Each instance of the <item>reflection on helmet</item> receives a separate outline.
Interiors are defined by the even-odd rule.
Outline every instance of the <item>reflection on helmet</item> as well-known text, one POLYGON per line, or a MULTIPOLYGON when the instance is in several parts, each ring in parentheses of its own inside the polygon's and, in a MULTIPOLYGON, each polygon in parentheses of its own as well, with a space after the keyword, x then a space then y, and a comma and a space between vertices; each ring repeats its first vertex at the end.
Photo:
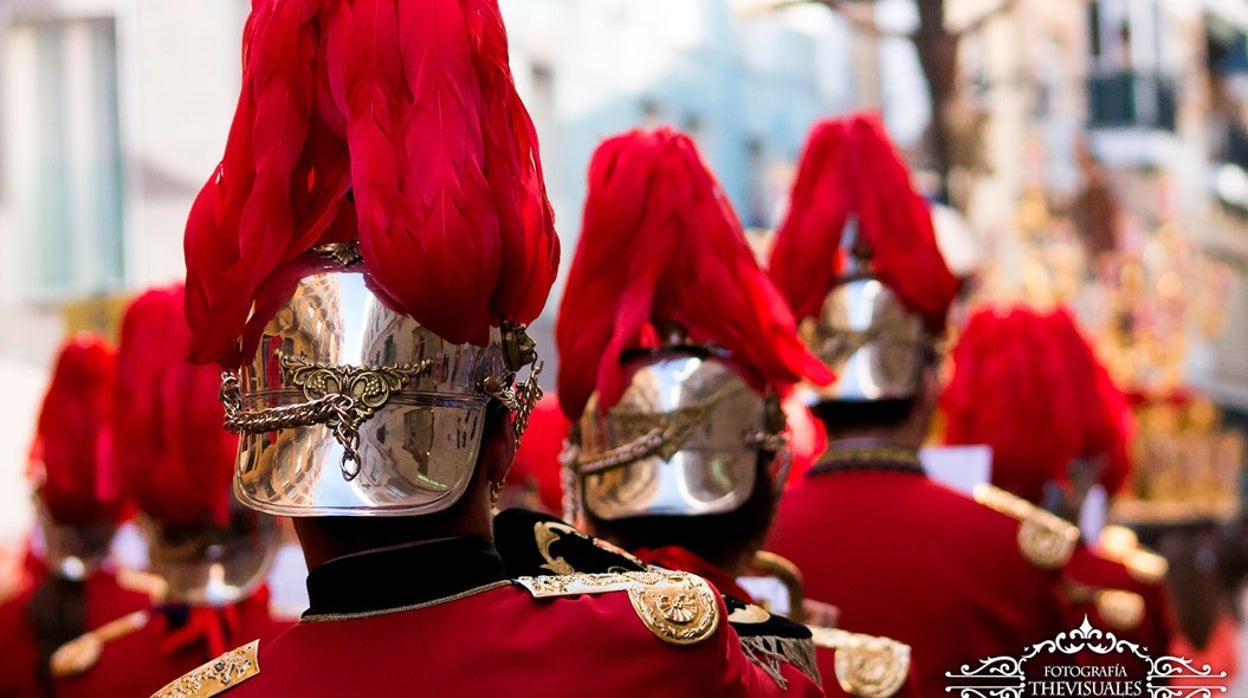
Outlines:
POLYGON ((265 327, 256 357, 223 385, 228 427, 242 433, 234 489, 244 503, 263 512, 292 516, 402 516, 438 512, 451 506, 467 489, 477 462, 488 402, 494 398, 515 413, 518 432, 540 392, 532 379, 512 389, 517 364, 533 361, 531 346, 519 328, 492 329, 487 347, 448 342, 404 314, 395 312, 374 292, 362 264, 325 261, 321 272, 301 279, 292 296, 265 327))
POLYGON ((579 424, 579 449, 570 465, 579 474, 584 506, 597 517, 608 520, 647 515, 695 515, 728 512, 745 503, 754 488, 760 451, 777 452, 783 448, 784 421, 776 398, 761 396, 721 359, 678 351, 665 351, 656 359, 633 362, 631 382, 619 401, 603 416, 599 416, 597 393, 592 397, 579 424))

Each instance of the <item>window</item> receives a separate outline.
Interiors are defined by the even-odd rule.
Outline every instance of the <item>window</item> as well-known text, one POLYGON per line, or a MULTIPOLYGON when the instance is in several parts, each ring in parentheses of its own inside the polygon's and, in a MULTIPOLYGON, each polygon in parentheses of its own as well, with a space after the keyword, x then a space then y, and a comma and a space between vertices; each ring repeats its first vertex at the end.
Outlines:
POLYGON ((120 139, 115 21, 111 18, 16 20, 9 28, 7 47, 6 141, 7 197, 12 206, 23 270, 22 287, 31 298, 51 300, 105 291, 120 286, 124 279, 123 178, 120 139))

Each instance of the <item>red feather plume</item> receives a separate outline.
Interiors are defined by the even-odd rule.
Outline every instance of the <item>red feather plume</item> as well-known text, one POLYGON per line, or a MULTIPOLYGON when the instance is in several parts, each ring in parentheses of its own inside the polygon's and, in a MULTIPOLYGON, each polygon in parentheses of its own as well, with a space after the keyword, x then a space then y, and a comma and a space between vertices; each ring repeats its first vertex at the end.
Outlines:
POLYGON ((910 310, 923 316, 930 332, 943 333, 948 308, 957 294, 958 283, 939 253, 929 208, 913 186, 906 165, 890 141, 879 118, 871 113, 817 123, 808 138, 791 194, 788 213, 779 228, 769 262, 770 275, 798 318, 817 316, 842 271, 840 247, 843 230, 852 215, 857 217, 859 241, 866 243, 872 253, 872 268, 877 278, 892 289, 910 310))
POLYGON ((546 511, 553 513, 561 512, 563 496, 561 465, 559 459, 571 425, 562 412, 559 401, 555 395, 547 394, 535 405, 521 444, 517 450, 509 476, 509 483, 519 483, 528 481, 536 484, 539 497, 546 511))
POLYGON ((356 240, 378 287, 405 312, 450 341, 487 341, 489 328, 504 320, 527 323, 539 314, 556 274, 559 252, 541 172, 536 133, 510 78, 506 33, 495 0, 428 0, 419 4, 389 0, 254 0, 244 37, 243 87, 222 162, 197 199, 188 218, 185 243, 188 270, 186 311, 193 333, 192 358, 235 367, 254 347, 266 310, 282 303, 264 294, 289 292, 289 284, 273 282, 285 265, 317 244, 356 240))
POLYGON ((1080 437, 1079 414, 1071 411, 1072 386, 1060 347, 1046 327, 1045 319, 1028 308, 979 310, 971 317, 953 352, 954 372, 940 399, 946 419, 946 442, 952 444, 986 444, 993 449, 992 483, 1036 503, 1041 500, 1045 481, 1064 478, 1067 465, 1078 453, 1080 437))
POLYGON ((792 383, 806 378, 827 384, 833 378, 824 365, 804 348, 796 333, 794 320, 783 299, 756 264, 731 205, 687 136, 667 130, 633 131, 604 141, 592 157, 581 235, 557 320, 556 340, 560 356, 559 393, 565 415, 577 420, 594 390, 601 392, 600 410, 608 409, 623 391, 627 377, 621 374, 619 359, 625 350, 654 344, 653 322, 672 321, 684 327, 693 343, 716 343, 731 352, 755 386, 792 383))
POLYGON ((167 525, 182 526, 227 523, 237 438, 223 429, 224 408, 217 397, 221 379, 214 367, 192 364, 186 359, 191 338, 182 313, 184 290, 180 285, 147 291, 131 303, 124 316, 118 353, 115 401, 116 428, 115 455, 139 509, 154 520, 167 525))
POLYGON ((1127 406, 1126 398, 1114 383, 1107 370, 1099 361, 1072 314, 1064 308, 1059 308, 1046 317, 1049 335, 1055 338, 1065 359, 1068 385, 1072 393, 1065 407, 1075 414, 1081 427, 1078 456, 1086 458, 1103 458, 1105 462, 1101 480, 1111 495, 1123 487, 1131 471, 1129 444, 1133 426, 1133 419, 1127 406))
POLYGON ((31 449, 31 474, 37 485, 37 493, 52 519, 58 523, 75 525, 119 521, 123 516, 126 502, 110 449, 112 406, 116 354, 112 345, 97 335, 80 333, 70 338, 61 349, 39 415, 35 439, 31 449))
POLYGON ((1125 396, 1117 389, 1068 310, 1060 308, 1044 315, 1022 308, 981 310, 971 318, 953 353, 954 372, 940 399, 947 421, 946 441, 953 444, 982 443, 993 447, 993 483, 1031 500, 1039 502, 1045 480, 1065 481, 1071 458, 1106 458, 1103 480, 1111 494, 1122 487, 1130 470, 1128 447, 1132 424, 1125 396))

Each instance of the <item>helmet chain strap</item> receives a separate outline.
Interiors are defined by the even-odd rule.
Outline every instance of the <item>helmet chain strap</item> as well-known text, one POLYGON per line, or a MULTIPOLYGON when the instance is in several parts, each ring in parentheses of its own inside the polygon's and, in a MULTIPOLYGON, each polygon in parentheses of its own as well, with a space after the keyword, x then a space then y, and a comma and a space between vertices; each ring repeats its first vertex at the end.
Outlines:
POLYGON ((340 465, 344 478, 349 481, 359 475, 360 461, 358 453, 359 433, 354 417, 356 406, 355 400, 349 396, 338 393, 331 393, 319 398, 298 404, 251 410, 242 410, 238 376, 224 371, 219 396, 225 407, 224 427, 233 434, 252 434, 322 424, 331 429, 336 439, 344 447, 340 465))

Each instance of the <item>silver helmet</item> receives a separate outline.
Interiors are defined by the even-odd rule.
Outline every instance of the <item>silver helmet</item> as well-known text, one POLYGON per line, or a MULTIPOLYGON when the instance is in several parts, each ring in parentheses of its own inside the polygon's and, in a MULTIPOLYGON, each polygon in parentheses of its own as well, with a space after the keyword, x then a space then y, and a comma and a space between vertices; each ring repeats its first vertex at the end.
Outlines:
POLYGON ((100 567, 109 556, 111 543, 118 527, 116 523, 110 520, 98 521, 85 524, 71 524, 59 522, 52 516, 47 507, 36 495, 33 499, 38 529, 43 541, 45 567, 61 578, 78 581, 83 580, 100 567))
POLYGON ((836 380, 825 387, 805 385, 803 389, 810 403, 825 401, 874 401, 909 398, 917 394, 922 384, 924 368, 929 365, 936 340, 926 329, 922 318, 905 307, 894 292, 873 275, 870 260, 870 250, 858 240, 856 222, 851 218, 843 238, 844 272, 825 300, 819 316, 805 318, 799 327, 799 333, 809 349, 836 374, 836 380))
POLYGON ((773 461, 785 451, 785 422, 777 395, 761 395, 739 376, 726 359, 703 347, 666 347, 626 361, 623 369, 632 379, 617 403, 600 416, 598 392, 592 395, 572 436, 573 446, 564 457, 570 478, 570 517, 582 507, 601 519, 611 520, 650 515, 694 515, 727 512, 742 506, 755 487, 760 456, 773 461))
POLYGON ((228 523, 223 526, 210 522, 195 526, 174 526, 157 522, 140 514, 138 521, 148 543, 149 564, 151 571, 162 579, 165 585, 163 595, 167 600, 194 605, 222 606, 244 600, 265 580, 279 542, 279 531, 274 518, 246 508, 231 498, 228 523))
POLYGON ((354 245, 331 245, 311 253, 319 271, 300 280, 291 297, 264 328, 256 356, 235 375, 226 374, 222 388, 227 427, 241 436, 235 478, 235 494, 248 506, 272 514, 290 516, 402 516, 433 513, 448 508, 462 496, 472 478, 478 458, 488 404, 496 400, 512 414, 517 437, 523 432, 529 411, 540 396, 535 351, 522 326, 510 325, 492 329, 487 346, 451 343, 390 306, 370 287, 370 278, 354 245), (535 365, 526 382, 515 385, 515 375, 524 365, 535 365))

